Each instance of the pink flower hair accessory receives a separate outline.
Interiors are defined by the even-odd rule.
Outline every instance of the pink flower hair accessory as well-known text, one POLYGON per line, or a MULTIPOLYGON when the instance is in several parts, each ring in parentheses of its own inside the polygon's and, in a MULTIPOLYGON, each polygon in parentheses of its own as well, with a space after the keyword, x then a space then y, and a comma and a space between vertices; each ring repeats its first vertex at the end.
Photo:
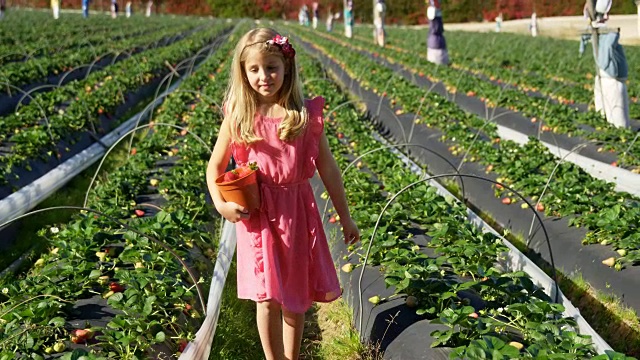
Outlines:
POLYGON ((282 37, 282 36, 278 34, 272 39, 267 41, 266 43, 270 45, 277 45, 281 50, 285 58, 294 58, 295 56, 295 51, 291 44, 290 45, 289 41, 287 37, 282 37))

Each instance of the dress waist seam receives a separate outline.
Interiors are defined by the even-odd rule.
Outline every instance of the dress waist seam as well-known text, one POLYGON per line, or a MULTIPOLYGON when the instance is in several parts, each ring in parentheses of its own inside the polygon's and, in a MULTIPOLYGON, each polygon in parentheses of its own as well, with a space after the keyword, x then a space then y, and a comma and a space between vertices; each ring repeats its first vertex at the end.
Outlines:
POLYGON ((296 182, 281 184, 269 184, 263 183, 259 184, 263 187, 272 188, 287 188, 296 187, 301 185, 308 184, 308 179, 307 179, 300 181, 296 182))

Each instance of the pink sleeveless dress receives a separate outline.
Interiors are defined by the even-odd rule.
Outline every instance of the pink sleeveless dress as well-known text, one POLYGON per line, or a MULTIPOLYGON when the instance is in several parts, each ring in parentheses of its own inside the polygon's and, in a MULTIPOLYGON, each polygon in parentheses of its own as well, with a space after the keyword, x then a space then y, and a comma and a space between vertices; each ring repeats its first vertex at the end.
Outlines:
POLYGON ((309 180, 316 172, 315 161, 319 153, 319 141, 324 130, 323 117, 324 98, 318 97, 306 102, 309 115, 309 122, 306 131, 291 142, 283 142, 276 136, 280 119, 255 115, 255 132, 264 139, 248 146, 232 143, 232 153, 239 166, 256 161, 259 167, 258 175, 261 191, 261 208, 251 213, 250 218, 236 223, 237 241, 237 285, 239 298, 257 301, 274 300, 291 312, 305 313, 314 302, 330 302, 341 296, 341 290, 322 224, 319 212, 309 180))

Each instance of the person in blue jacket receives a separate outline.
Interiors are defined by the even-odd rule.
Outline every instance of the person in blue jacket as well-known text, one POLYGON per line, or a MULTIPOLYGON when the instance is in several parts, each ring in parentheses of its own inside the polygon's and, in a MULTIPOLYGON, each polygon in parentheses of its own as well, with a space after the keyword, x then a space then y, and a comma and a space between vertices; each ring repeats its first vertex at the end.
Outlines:
POLYGON ((90 0, 82 0, 82 10, 83 16, 84 18, 88 18, 89 14, 89 6, 90 0))

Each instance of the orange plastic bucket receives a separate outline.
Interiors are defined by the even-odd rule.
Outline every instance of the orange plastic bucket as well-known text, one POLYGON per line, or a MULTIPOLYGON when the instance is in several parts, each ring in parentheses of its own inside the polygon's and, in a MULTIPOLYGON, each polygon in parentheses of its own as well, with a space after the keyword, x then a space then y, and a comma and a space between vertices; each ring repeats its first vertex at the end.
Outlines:
POLYGON ((220 175, 215 182, 225 201, 230 202, 234 202, 242 206, 250 211, 257 210, 260 206, 260 194, 257 177, 257 172, 254 170, 245 176, 229 182, 223 182, 224 176, 225 174, 220 175))

